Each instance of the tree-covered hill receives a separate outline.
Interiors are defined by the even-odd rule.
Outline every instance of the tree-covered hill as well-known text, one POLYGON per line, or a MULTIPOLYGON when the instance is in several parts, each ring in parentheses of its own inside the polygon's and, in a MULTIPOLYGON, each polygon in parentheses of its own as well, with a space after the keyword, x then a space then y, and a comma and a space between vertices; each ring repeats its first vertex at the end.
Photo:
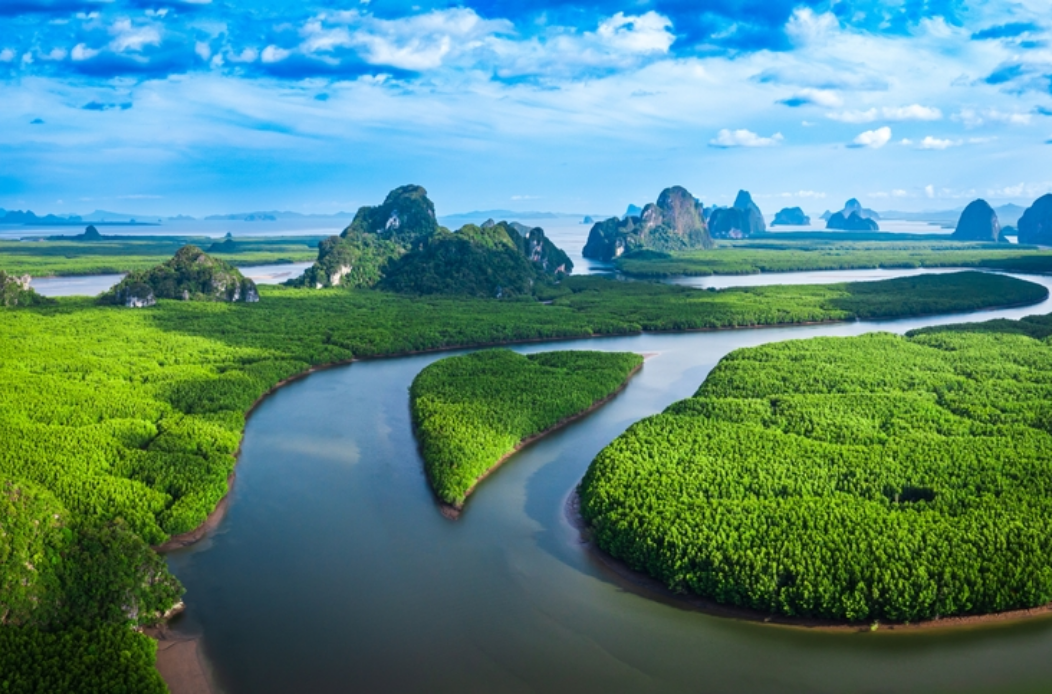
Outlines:
POLYGON ((256 302, 260 298, 254 281, 246 278, 234 267, 205 253, 195 246, 187 245, 180 249, 172 259, 149 270, 130 273, 123 280, 101 296, 99 302, 133 307, 149 306, 155 304, 157 299, 175 299, 197 301, 256 302))
POLYGON ((590 231, 583 253, 584 257, 608 261, 630 252, 644 250, 670 251, 712 247, 712 240, 709 233, 702 204, 681 186, 674 186, 661 192, 656 203, 647 204, 637 216, 627 215, 622 219, 614 217, 594 224, 590 231))
POLYGON ((321 242, 317 263, 291 285, 321 288, 337 286, 361 288, 378 286, 391 291, 421 294, 453 294, 494 297, 505 297, 529 294, 537 281, 544 282, 572 272, 572 264, 567 256, 546 238, 543 230, 505 222, 465 226, 453 233, 437 224, 433 205, 422 186, 408 185, 391 191, 381 206, 361 208, 352 223, 339 235, 321 242))

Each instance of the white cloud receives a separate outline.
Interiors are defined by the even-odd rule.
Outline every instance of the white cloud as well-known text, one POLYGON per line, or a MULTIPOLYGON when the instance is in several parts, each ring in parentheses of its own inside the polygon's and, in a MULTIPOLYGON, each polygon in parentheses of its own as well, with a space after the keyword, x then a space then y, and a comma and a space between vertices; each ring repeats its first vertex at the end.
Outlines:
POLYGON ((279 62, 287 58, 292 52, 274 45, 269 45, 264 48, 261 54, 261 59, 263 63, 269 64, 279 62))
POLYGON ((41 58, 48 61, 60 61, 65 59, 68 54, 66 49, 56 47, 46 54, 41 54, 41 58))
POLYGON ((83 43, 75 45, 71 53, 71 56, 74 61, 79 61, 88 60, 98 55, 100 51, 88 47, 83 43))
POLYGON ((160 31, 155 27, 150 25, 146 26, 134 27, 130 19, 119 19, 111 26, 109 33, 114 37, 108 46, 113 52, 140 51, 147 45, 159 45, 161 41, 160 31))
POLYGON ((842 122, 859 124, 872 122, 881 119, 894 122, 903 121, 930 121, 939 120, 944 116, 939 108, 928 107, 917 104, 907 106, 874 108, 863 111, 859 110, 836 112, 827 114, 828 118, 842 122))
POLYGON ((230 53, 227 57, 231 62, 240 63, 251 63, 256 61, 259 56, 259 50, 252 47, 246 47, 239 54, 230 53))
POLYGON ((716 138, 710 140, 709 146, 719 148, 756 147, 765 147, 777 145, 784 139, 781 133, 776 133, 770 137, 763 137, 746 129, 731 130, 722 128, 718 133, 716 138))
POLYGON ((892 136, 892 132, 889 126, 884 126, 874 130, 866 131, 858 135, 852 142, 852 146, 858 148, 864 148, 879 149, 886 145, 890 140, 892 136))
POLYGON ((634 53, 646 53, 650 52, 667 53, 676 37, 669 30, 673 24, 668 18, 653 11, 638 16, 626 15, 622 12, 600 22, 596 34, 605 44, 619 50, 634 53))
POLYGON ((995 109, 978 110, 969 108, 965 108, 954 114, 953 119, 961 122, 967 127, 972 128, 990 124, 1021 125, 1028 125, 1032 120, 1031 113, 1005 112, 995 109))
POLYGON ((806 7, 800 7, 795 10, 786 24, 785 29, 786 34, 795 45, 802 46, 820 41, 839 30, 840 26, 836 16, 829 12, 818 14, 806 7))
POLYGON ((8 48, 4 48, 0 53, 0 62, 4 62, 9 63, 15 59, 16 55, 12 49, 8 48))
POLYGON ((202 60, 207 61, 211 58, 212 53, 210 45, 206 42, 202 41, 196 41, 194 51, 202 60))
POLYGON ((930 136, 926 136, 918 145, 918 148, 924 150, 944 150, 961 144, 960 140, 941 139, 930 136))
POLYGON ((933 184, 929 184, 924 187, 925 194, 927 198, 932 199, 935 197, 935 190, 933 184))

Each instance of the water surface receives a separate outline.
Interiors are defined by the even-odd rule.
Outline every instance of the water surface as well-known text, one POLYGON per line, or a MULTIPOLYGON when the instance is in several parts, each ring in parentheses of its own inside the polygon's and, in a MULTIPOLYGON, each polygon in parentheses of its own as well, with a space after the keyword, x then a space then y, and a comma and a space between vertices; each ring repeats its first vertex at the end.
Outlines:
POLYGON ((525 449, 481 485, 458 522, 441 517, 427 485, 410 426, 407 388, 422 367, 450 353, 363 362, 317 373, 284 388, 263 403, 249 421, 229 511, 215 534, 196 546, 168 555, 171 567, 187 587, 188 612, 175 628, 203 635, 203 646, 222 688, 233 694, 360 692, 948 692, 1035 691, 1052 686, 1052 622, 1044 621, 945 633, 816 633, 715 617, 666 604, 624 590, 582 546, 564 514, 564 503, 597 452, 630 424, 692 394, 718 360, 730 350, 772 341, 883 330, 902 332, 922 325, 1050 312, 1052 301, 1031 308, 899 321, 701 333, 645 335, 515 347, 522 352, 569 349, 657 352, 621 395, 602 409, 525 449))

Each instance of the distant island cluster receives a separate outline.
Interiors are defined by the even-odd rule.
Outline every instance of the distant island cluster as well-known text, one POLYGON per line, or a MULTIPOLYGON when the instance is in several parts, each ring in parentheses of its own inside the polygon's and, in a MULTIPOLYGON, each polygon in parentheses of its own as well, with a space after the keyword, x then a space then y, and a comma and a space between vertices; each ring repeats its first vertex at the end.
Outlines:
MULTIPOLYGON (((767 232, 764 216, 748 191, 740 190, 731 207, 707 207, 680 185, 661 191, 656 202, 642 207, 630 204, 625 216, 593 222, 583 254, 586 258, 609 262, 628 254, 647 251, 668 252, 712 248, 715 239, 746 239, 767 232)), ((1019 243, 1030 245, 1052 245, 1052 194, 1046 194, 1024 211, 1018 222, 1018 228, 1001 226, 995 209, 982 198, 971 202, 960 215, 950 240, 1009 244, 1009 236, 1018 236, 1019 243)), ((880 232, 880 214, 864 206, 853 197, 837 212, 826 211, 821 217, 828 231, 861 232, 880 232)), ((771 226, 811 226, 811 219, 799 206, 780 209, 774 216, 771 226)), ((593 221, 591 217, 585 217, 585 223, 593 221)))

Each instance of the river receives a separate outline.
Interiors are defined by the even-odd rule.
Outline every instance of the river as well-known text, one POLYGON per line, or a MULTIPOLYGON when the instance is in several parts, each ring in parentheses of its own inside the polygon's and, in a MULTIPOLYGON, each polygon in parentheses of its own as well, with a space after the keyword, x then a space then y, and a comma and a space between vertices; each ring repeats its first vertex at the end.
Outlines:
MULTIPOLYGON (((1052 619, 952 631, 829 633, 772 626, 707 615, 627 591, 582 545, 564 513, 564 504, 597 452, 634 422, 692 394, 718 360, 732 350, 773 341, 884 330, 900 333, 924 325, 1052 312, 1052 300, 1028 308, 895 321, 680 334, 651 334, 514 347, 519 351, 591 349, 656 353, 621 395, 601 409, 526 448, 478 487, 458 522, 442 517, 427 484, 410 426, 407 388, 420 369, 449 353, 369 361, 319 372, 285 387, 262 403, 249 420, 228 511, 217 530, 199 544, 168 554, 169 565, 186 586, 188 610, 172 627, 182 633, 199 635, 219 688, 231 694, 362 692, 831 692, 1037 692, 1052 685, 1052 619)), ((1052 279, 1026 277, 1050 287, 1052 279)))

